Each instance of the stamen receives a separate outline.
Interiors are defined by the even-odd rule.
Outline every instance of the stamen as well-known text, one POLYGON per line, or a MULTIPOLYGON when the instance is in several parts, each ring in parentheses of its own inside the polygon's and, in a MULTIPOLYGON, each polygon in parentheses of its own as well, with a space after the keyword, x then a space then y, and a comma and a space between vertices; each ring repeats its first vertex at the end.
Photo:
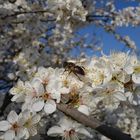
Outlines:
POLYGON ((12 125, 11 129, 15 131, 17 131, 17 130, 19 127, 18 123, 16 122, 13 124, 12 125))

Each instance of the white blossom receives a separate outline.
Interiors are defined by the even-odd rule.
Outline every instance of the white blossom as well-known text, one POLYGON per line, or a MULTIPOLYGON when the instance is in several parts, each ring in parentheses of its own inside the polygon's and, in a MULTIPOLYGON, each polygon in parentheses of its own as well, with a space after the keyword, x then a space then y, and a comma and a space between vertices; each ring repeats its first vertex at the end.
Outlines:
POLYGON ((32 113, 28 110, 25 110, 20 116, 20 124, 22 124, 25 128, 25 134, 24 139, 29 139, 30 136, 35 136, 37 133, 37 125, 39 122, 41 118, 42 117, 38 114, 32 113))
POLYGON ((87 70, 86 77, 90 79, 92 83, 92 87, 95 87, 106 83, 111 80, 112 74, 110 66, 103 60, 98 61, 93 59, 88 65, 86 69, 87 70))
POLYGON ((92 135, 81 125, 74 121, 64 117, 65 118, 61 118, 57 126, 54 126, 49 129, 47 133, 48 135, 53 136, 59 136, 63 137, 63 139, 67 140, 71 139, 76 140, 80 139, 80 137, 81 135, 86 136, 90 138, 92 138, 92 135))
POLYGON ((19 102, 23 102, 25 98, 26 92, 26 90, 25 85, 23 81, 20 80, 18 81, 16 86, 10 89, 10 93, 13 95, 14 95, 11 100, 14 101, 19 102))
MULTIPOLYGON (((125 53, 120 52, 116 53, 113 53, 109 56, 104 55, 98 58, 94 57, 91 59, 87 59, 81 60, 78 64, 74 63, 83 69, 86 75, 80 75, 78 72, 76 76, 73 70, 71 73, 67 70, 63 68, 51 68, 39 67, 37 71, 34 74, 33 78, 28 81, 23 82, 18 80, 18 84, 9 91, 14 95, 13 101, 18 101, 19 99, 23 99, 22 111, 20 115, 20 127, 24 130, 21 136, 22 138, 26 139, 37 134, 37 125, 41 119, 41 115, 49 115, 53 113, 57 110, 57 104, 61 103, 65 103, 69 106, 73 107, 87 116, 94 115, 98 116, 107 115, 103 121, 107 121, 113 124, 116 120, 112 121, 112 119, 108 120, 106 118, 111 118, 109 115, 110 114, 124 105, 129 105, 127 104, 138 106, 140 103, 140 84, 139 80, 140 70, 140 63, 135 53, 125 53)), ((89 132, 80 124, 70 119, 62 117, 57 125, 52 127, 48 130, 47 134, 51 136, 60 136, 67 140, 72 139, 79 139, 85 136, 92 138, 89 132)), ((9 131, 11 124, 7 121, 1 121, 0 123, 5 125, 2 131, 9 131)), ((123 116, 119 116, 117 125, 122 126, 122 121, 119 119, 123 116)), ((136 120, 136 117, 132 123, 135 130, 138 125, 135 124, 136 120)), ((12 137, 17 137, 14 133, 10 131, 7 135, 12 135, 12 137)), ((130 124, 129 119, 125 119, 125 124, 130 124)), ((133 131, 131 129, 131 134, 133 131)))
POLYGON ((140 84, 140 64, 138 64, 138 65, 134 67, 134 73, 132 75, 132 79, 134 83, 139 84, 140 84))
POLYGON ((5 132, 3 136, 4 138, 4 140, 14 140, 15 138, 20 139, 24 137, 25 135, 25 131, 24 127, 20 125, 19 117, 16 113, 15 111, 11 111, 8 115, 7 118, 8 119, 4 121, 0 121, 0 127, 1 125, 0 130, 0 131, 4 131, 5 132))
POLYGON ((65 20, 69 19, 70 17, 71 19, 71 16, 75 18, 75 19, 78 18, 81 20, 85 21, 85 18, 87 14, 87 11, 84 9, 80 0, 64 0, 66 1, 60 0, 48 0, 48 5, 51 9, 56 11, 57 9, 56 15, 57 13, 57 20, 62 20, 63 18, 63 21, 65 17, 66 18, 65 20))

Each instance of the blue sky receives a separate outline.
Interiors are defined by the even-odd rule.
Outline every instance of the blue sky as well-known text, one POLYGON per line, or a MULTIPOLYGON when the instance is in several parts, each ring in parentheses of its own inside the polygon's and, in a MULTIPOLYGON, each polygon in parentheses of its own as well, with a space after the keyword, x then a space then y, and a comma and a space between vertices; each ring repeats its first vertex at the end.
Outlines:
MULTIPOLYGON (((116 40, 114 36, 109 33, 105 32, 103 28, 95 26, 95 25, 92 24, 79 30, 78 34, 82 35, 82 36, 86 34, 89 34, 89 40, 90 38, 91 40, 90 35, 91 37, 94 33, 96 36, 96 37, 100 39, 102 44, 103 44, 103 49, 104 53, 109 54, 111 49, 111 51, 126 51, 128 50, 126 46, 125 48, 125 45, 117 40, 116 40)), ((130 38, 134 41, 135 41, 136 46, 137 46, 139 52, 140 46, 140 26, 136 27, 128 26, 130 27, 121 27, 117 28, 116 32, 117 31, 121 36, 126 36, 126 35, 130 36, 130 38)), ((128 0, 116 0, 115 2, 117 9, 117 10, 131 6, 133 6, 135 7, 139 5, 139 2, 135 2, 131 1, 132 2, 125 2, 128 0)), ((89 50, 88 53, 90 55, 92 54, 89 50)))
MULTIPOLYGON (((91 36, 95 33, 97 38, 99 37, 101 41, 103 44, 103 49, 105 53, 107 53, 111 50, 115 50, 126 51, 128 50, 126 46, 125 48, 125 45, 117 40, 115 38, 113 35, 105 31, 104 30, 103 28, 95 26, 96 25, 91 25, 89 26, 84 28, 80 30, 80 34, 83 35, 87 34, 88 32, 89 36, 91 36)), ((117 32, 121 34, 122 36, 129 35, 131 39, 135 41, 137 47, 140 48, 140 27, 122 27, 117 29, 117 32)))

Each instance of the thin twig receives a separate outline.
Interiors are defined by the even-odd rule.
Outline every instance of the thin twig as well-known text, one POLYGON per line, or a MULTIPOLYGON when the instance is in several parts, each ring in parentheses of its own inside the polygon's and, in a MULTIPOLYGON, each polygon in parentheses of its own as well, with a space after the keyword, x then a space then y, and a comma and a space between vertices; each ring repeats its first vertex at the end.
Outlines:
POLYGON ((48 10, 38 10, 34 11, 17 11, 12 14, 7 15, 3 16, 0 17, 3 21, 5 19, 8 18, 13 17, 23 14, 32 14, 45 13, 47 12, 50 13, 48 10))

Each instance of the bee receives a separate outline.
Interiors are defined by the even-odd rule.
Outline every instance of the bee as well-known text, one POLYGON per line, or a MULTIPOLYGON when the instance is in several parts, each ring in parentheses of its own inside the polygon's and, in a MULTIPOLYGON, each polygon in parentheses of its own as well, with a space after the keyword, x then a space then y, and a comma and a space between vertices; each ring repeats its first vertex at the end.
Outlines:
POLYGON ((65 62, 64 61, 63 66, 65 69, 64 73, 66 71, 70 72, 69 73, 68 75, 72 73, 77 76, 80 81, 82 80, 80 79, 79 75, 85 76, 85 72, 83 67, 77 65, 71 62, 65 62))

